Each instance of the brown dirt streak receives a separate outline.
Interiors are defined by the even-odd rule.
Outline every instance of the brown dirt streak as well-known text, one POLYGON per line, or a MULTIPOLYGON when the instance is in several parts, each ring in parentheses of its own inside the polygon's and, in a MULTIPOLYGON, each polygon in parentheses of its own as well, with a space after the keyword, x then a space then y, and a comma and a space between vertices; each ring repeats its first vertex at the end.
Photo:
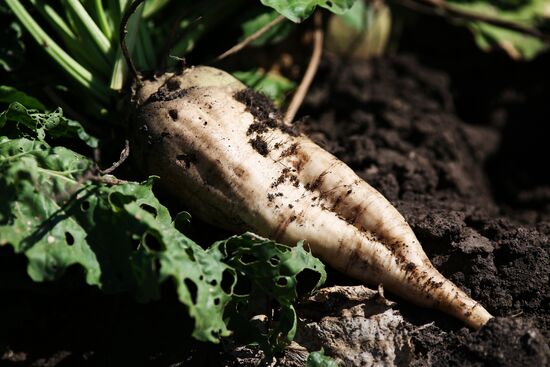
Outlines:
POLYGON ((270 237, 274 239, 275 241, 279 241, 281 236, 283 235, 289 225, 296 219, 296 215, 291 215, 285 216, 281 215, 280 217, 279 215, 279 223, 274 231, 270 237))

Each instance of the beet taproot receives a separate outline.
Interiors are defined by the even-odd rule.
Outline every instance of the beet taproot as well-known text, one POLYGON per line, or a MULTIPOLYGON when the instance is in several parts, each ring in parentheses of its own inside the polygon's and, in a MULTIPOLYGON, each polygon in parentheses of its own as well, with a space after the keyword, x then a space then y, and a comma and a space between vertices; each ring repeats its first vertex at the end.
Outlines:
POLYGON ((178 74, 165 74, 151 80, 142 80, 133 97, 134 110, 131 145, 136 164, 146 173, 160 176, 161 185, 190 209, 194 215, 211 224, 234 232, 251 231, 289 245, 304 239, 314 254, 339 271, 373 285, 382 284, 386 289, 418 305, 437 308, 460 319, 477 330, 492 317, 485 309, 437 271, 429 261, 414 233, 401 214, 381 194, 360 178, 349 167, 306 137, 283 123, 280 115, 265 98, 258 98, 236 79, 224 71, 209 67, 200 66, 187 69, 178 74))

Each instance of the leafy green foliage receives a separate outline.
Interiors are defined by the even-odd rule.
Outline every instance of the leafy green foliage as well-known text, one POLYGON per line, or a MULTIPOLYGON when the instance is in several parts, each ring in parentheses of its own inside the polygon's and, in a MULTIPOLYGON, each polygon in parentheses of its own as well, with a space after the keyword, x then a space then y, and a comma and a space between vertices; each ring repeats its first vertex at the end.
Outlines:
POLYGON ((252 69, 254 70, 242 71, 236 71, 232 73, 234 76, 249 87, 254 89, 266 95, 273 101, 276 106, 280 108, 283 104, 287 95, 295 89, 296 85, 293 81, 287 79, 279 74, 269 73, 259 69, 252 69))
POLYGON ((13 102, 17 102, 29 109, 43 110, 47 109, 40 101, 33 97, 10 86, 0 85, 0 103, 9 104, 13 102))
POLYGON ((338 367, 338 364, 331 358, 325 355, 323 348, 319 351, 310 353, 306 362, 306 367, 338 367))
POLYGON ((327 279, 323 264, 303 247, 303 242, 292 248, 257 236, 250 233, 239 236, 235 236, 223 241, 215 243, 210 251, 221 252, 225 258, 227 263, 236 270, 238 279, 235 289, 235 296, 229 314, 232 320, 231 326, 235 329, 237 337, 248 343, 257 342, 265 349, 279 349, 292 340, 296 331, 296 313, 293 305, 297 300, 299 296, 317 289, 327 279), (273 307, 276 314, 270 314, 273 307))
POLYGON ((92 163, 88 159, 62 147, 51 147, 44 142, 0 137, 0 191, 4 194, 0 207, 0 246, 10 246, 18 253, 24 254, 28 260, 28 274, 35 281, 56 280, 71 266, 76 265, 84 269, 87 283, 98 287, 107 292, 134 292, 140 301, 146 301, 158 298, 160 284, 166 281, 174 281, 180 301, 186 305, 195 322, 194 336, 200 340, 216 342, 220 336, 229 335, 223 317, 223 310, 230 298, 233 270, 223 263, 219 254, 205 251, 174 228, 168 210, 158 202, 151 191, 152 179, 142 184, 134 183, 112 186, 84 181, 92 163), (229 286, 226 293, 222 288, 222 277, 229 278, 229 286))
POLYGON ((356 0, 261 0, 262 4, 273 8, 278 12, 294 22, 301 22, 312 14, 316 7, 320 6, 329 10, 337 14, 341 14, 351 7, 354 4, 356 0))
POLYGON ((37 282, 57 280, 73 265, 84 270, 86 283, 109 293, 130 292, 143 302, 159 298, 161 283, 173 282, 179 299, 195 322, 193 336, 199 340, 217 342, 219 338, 230 334, 226 318, 231 315, 236 321, 231 323, 235 330, 250 324, 233 311, 240 305, 251 305, 262 299, 274 299, 282 316, 274 325, 267 328, 266 334, 246 334, 249 342, 258 342, 269 350, 269 343, 280 343, 279 339, 290 340, 295 332, 296 318, 292 303, 297 299, 298 274, 309 268, 319 273, 314 286, 318 286, 325 278, 323 265, 301 246, 291 248, 248 234, 217 243, 206 251, 182 234, 180 230, 190 225, 189 213, 179 213, 173 222, 168 211, 155 197, 152 191, 153 178, 141 184, 132 182, 111 186, 99 176, 91 160, 62 146, 52 147, 46 142, 55 137, 90 139, 78 123, 64 118, 59 109, 51 113, 43 113, 25 106, 44 108, 39 101, 13 88, 0 87, 0 103, 10 103, 7 110, 0 114, 0 133, 4 134, 15 126, 18 133, 0 137, 0 246, 8 246, 28 259, 27 274, 37 282), (255 285, 251 293, 235 295, 233 291, 238 273, 247 277, 255 285), (257 271, 254 264, 243 264, 242 259, 259 257, 272 267, 271 271, 257 271), (82 131, 70 130, 76 125, 82 131))
MULTIPOLYGON (((511 21, 535 29, 545 22, 548 22, 548 1, 544 0, 521 0, 517 1, 513 0, 491 1, 459 1, 455 0, 448 3, 456 8, 479 14, 488 15, 499 19, 511 21)), ((540 53, 548 49, 548 44, 536 37, 523 34, 515 31, 478 21, 471 21, 467 23, 468 28, 473 32, 476 42, 481 49, 488 50, 499 48, 503 50, 515 59, 520 59, 531 60, 540 53)))
MULTIPOLYGON (((35 281, 57 280, 70 266, 78 266, 84 269, 86 282, 107 292, 133 292, 143 302, 160 297, 160 284, 169 280, 175 284, 179 298, 195 321, 193 336, 200 340, 215 342, 229 334, 224 318, 224 311, 229 302, 233 301, 226 314, 232 318, 231 325, 246 342, 258 342, 265 348, 282 345, 292 339, 296 326, 296 316, 293 305, 298 296, 298 288, 306 287, 305 291, 310 291, 318 287, 326 278, 323 265, 299 244, 293 249, 248 233, 216 243, 206 252, 176 229, 166 208, 160 204, 151 191, 152 179, 142 184, 130 183, 112 186, 86 180, 90 173, 91 161, 63 147, 51 147, 46 143, 23 138, 10 140, 6 137, 0 137, 0 191, 4 194, 0 207, 0 246, 11 246, 16 253, 24 254, 28 260, 28 274, 35 281), (265 306, 269 300, 279 315, 261 332, 249 319, 257 313, 259 304, 265 306), (251 284, 250 292, 238 295, 233 294, 237 277, 245 277, 251 284), (315 275, 310 287, 306 286, 307 277, 300 280, 309 270, 315 275)), ((188 221, 188 215, 181 214, 178 221, 188 221)))
MULTIPOLYGON (((61 107, 49 113, 44 113, 32 108, 28 109, 21 102, 12 102, 4 112, 0 113, 0 129, 8 122, 14 122, 23 135, 27 135, 31 137, 35 137, 39 140, 44 141, 47 135, 53 138, 68 138, 77 137, 91 147, 97 147, 97 139, 91 136, 87 133, 79 122, 64 117, 61 107)), ((38 101, 31 97, 17 93, 13 89, 5 87, 0 87, 0 102, 13 98, 17 98, 26 104, 36 107, 43 107, 38 101)))

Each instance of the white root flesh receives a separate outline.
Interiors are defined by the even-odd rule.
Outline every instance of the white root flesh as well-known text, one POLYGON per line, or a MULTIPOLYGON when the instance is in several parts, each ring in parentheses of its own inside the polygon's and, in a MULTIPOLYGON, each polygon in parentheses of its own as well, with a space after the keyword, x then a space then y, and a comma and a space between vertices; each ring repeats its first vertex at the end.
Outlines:
POLYGON ((477 330, 492 317, 485 309, 437 271, 430 262, 413 232, 400 213, 381 194, 360 178, 345 164, 303 135, 288 133, 274 112, 260 108, 261 117, 242 101, 246 96, 246 87, 227 73, 210 67, 194 67, 176 75, 169 74, 152 81, 145 81, 135 95, 136 114, 134 120, 132 150, 137 162, 146 173, 160 175, 162 185, 204 221, 232 231, 251 231, 289 245, 304 239, 315 254, 333 267, 353 277, 374 285, 380 284, 401 297, 421 306, 437 308, 458 318, 477 330))

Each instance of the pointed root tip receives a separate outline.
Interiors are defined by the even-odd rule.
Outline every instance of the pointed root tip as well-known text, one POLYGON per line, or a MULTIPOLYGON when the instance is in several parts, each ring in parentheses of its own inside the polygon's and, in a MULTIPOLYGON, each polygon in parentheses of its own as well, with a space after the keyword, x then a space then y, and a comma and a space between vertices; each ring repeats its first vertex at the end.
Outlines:
POLYGON ((461 318, 464 322, 466 324, 470 327, 476 330, 480 329, 493 317, 480 303, 476 302, 473 307, 470 308, 469 311, 465 312, 461 318))

